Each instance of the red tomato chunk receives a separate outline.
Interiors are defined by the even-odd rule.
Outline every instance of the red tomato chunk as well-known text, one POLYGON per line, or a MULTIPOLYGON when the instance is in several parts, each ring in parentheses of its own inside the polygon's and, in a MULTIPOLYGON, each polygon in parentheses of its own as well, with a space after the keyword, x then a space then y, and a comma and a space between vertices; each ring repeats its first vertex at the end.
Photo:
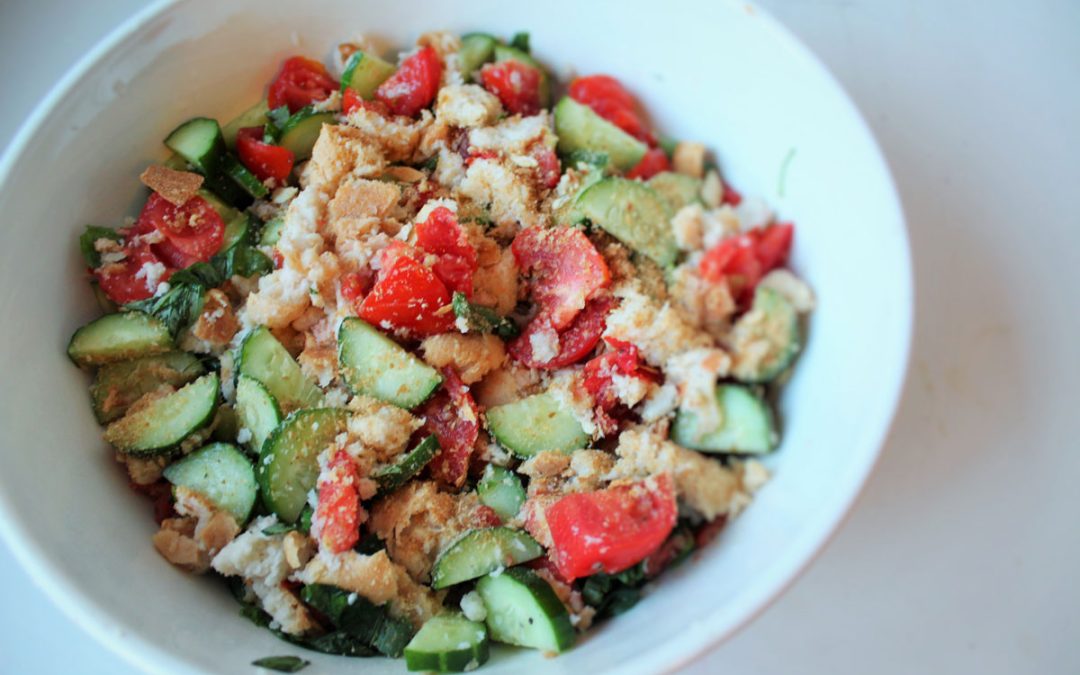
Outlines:
POLYGON ((322 63, 304 57, 296 56, 285 61, 281 69, 271 84, 268 93, 268 105, 270 109, 275 109, 283 105, 287 106, 291 114, 309 105, 324 100, 330 96, 332 92, 338 89, 338 82, 331 77, 322 63))
POLYGON ((438 55, 429 45, 403 61, 397 72, 379 86, 375 94, 376 99, 385 103, 393 114, 412 117, 431 104, 437 94, 442 73, 443 65, 438 55))
POLYGON ((292 170, 295 158, 291 151, 283 147, 270 144, 263 142, 263 127, 249 127, 240 129, 237 135, 236 149, 240 160, 260 181, 275 180, 277 185, 284 185, 292 170))

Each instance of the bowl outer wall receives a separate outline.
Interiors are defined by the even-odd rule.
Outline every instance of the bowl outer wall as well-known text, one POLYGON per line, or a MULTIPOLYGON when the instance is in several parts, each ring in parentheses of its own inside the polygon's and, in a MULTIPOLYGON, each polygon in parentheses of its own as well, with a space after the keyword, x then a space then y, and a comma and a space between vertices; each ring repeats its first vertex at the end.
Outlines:
MULTIPOLYGON (((578 649, 557 660, 499 655, 487 672, 543 665, 548 672, 615 669, 640 673, 670 669, 722 639, 746 622, 789 584, 835 530, 873 466, 896 405, 906 370, 912 311, 910 264, 902 213, 888 169, 863 120, 833 78, 799 43, 764 13, 744 3, 672 3, 662 16, 649 16, 647 3, 579 5, 563 13, 554 2, 535 8, 477 2, 455 12, 434 4, 410 12, 391 3, 330 3, 343 9, 315 17, 290 17, 266 0, 225 9, 188 2, 155 4, 132 18, 96 47, 52 91, 20 130, 0 162, 0 210, 6 220, 0 268, 4 379, 9 385, 0 396, 0 532, 39 585, 82 626, 142 669, 173 673, 234 672, 258 656, 297 651, 240 620, 227 594, 208 581, 194 582, 161 562, 147 541, 153 529, 145 503, 124 489, 124 480, 102 447, 86 403, 85 382, 61 356, 69 332, 93 315, 94 303, 83 287, 73 236, 84 222, 115 223, 138 208, 135 178, 145 164, 163 156, 157 143, 181 118, 206 112, 225 119, 249 105, 282 56, 296 50, 325 56, 331 43, 369 26, 400 42, 431 26, 508 32, 529 27, 537 53, 562 75, 566 66, 616 74, 637 91, 661 128, 714 147, 727 176, 746 194, 760 194, 799 224, 793 267, 808 278, 820 295, 805 354, 782 402, 786 444, 767 463, 778 473, 750 510, 695 562, 676 571, 634 611, 611 622, 578 649), (608 36, 657 34, 679 34, 678 54, 709 59, 604 49, 608 36), (230 43, 246 58, 222 65, 221 55, 230 43), (197 94, 168 99, 164 88, 197 94), (551 17, 574 17, 574 25, 558 25, 551 17), (700 87, 715 82, 716 94, 700 87)), ((310 654, 326 673, 355 668, 357 663, 310 654)), ((402 665, 369 660, 361 665, 369 672, 400 672, 402 665)))

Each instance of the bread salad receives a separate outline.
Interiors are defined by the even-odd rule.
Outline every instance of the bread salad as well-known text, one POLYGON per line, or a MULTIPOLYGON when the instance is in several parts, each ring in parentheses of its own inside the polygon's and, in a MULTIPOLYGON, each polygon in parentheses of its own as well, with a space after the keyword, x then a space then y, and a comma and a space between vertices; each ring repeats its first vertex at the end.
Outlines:
MULTIPOLYGON (((141 174, 148 195, 139 215, 115 229, 89 226, 79 243, 105 315, 76 330, 67 350, 73 362, 93 372, 92 409, 133 488, 152 499, 159 526, 152 543, 167 561, 187 572, 223 578, 249 618, 294 645, 334 655, 404 657, 410 671, 467 671, 487 661, 490 641, 560 654, 594 623, 632 608, 646 586, 715 537, 769 477, 757 458, 780 442, 773 404, 801 346, 801 326, 814 301, 809 287, 785 268, 794 228, 727 184, 703 144, 658 137, 625 84, 603 74, 558 81, 530 53, 528 37, 432 32, 395 57, 377 53, 363 38, 336 47, 330 67, 301 55, 284 60, 260 103, 225 125, 204 116, 185 121, 163 140, 170 155, 141 174)), ((259 663, 286 669, 304 665, 292 655, 259 663)))

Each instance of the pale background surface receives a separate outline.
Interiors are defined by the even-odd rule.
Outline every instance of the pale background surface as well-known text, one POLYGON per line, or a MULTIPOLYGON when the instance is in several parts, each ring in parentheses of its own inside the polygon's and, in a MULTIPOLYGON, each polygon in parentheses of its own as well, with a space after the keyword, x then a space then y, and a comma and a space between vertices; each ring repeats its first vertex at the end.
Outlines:
MULTIPOLYGON (((898 181, 911 230, 919 300, 912 368, 901 411, 877 471, 848 523, 806 576, 752 625, 689 670, 694 673, 1053 673, 1080 673, 1080 535, 1080 442, 1075 381, 1080 374, 1076 335, 1080 334, 1080 53, 1080 3, 1067 0, 1033 2, 954 0, 761 0, 823 59, 853 96, 881 141, 898 181)), ((0 63, 4 63, 4 102, 0 110, 0 146, 6 145, 17 127, 56 79, 91 45, 144 4, 144 0, 67 3, 58 0, 1 0, 0 5, 0 63)), ((0 674, 127 675, 135 672, 55 610, 0 545, 0 574, 6 593, 0 605, 0 674)))

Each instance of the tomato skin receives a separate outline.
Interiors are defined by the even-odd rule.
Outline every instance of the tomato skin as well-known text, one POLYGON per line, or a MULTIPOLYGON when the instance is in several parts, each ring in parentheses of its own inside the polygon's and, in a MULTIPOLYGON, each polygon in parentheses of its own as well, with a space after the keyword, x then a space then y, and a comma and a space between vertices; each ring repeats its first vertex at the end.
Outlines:
MULTIPOLYGON (((92 272, 100 287, 110 300, 117 304, 122 305, 151 297, 157 289, 149 287, 146 278, 135 278, 144 264, 162 262, 147 245, 140 246, 128 246, 125 250, 127 257, 123 261, 98 268, 92 272)), ((170 269, 162 280, 172 274, 170 269)))
POLYGON ((557 331, 565 329, 585 306, 587 301, 609 285, 611 280, 610 272, 604 259, 582 231, 571 228, 558 228, 546 229, 533 227, 522 230, 511 243, 511 250, 520 269, 531 276, 530 291, 533 299, 540 307, 540 314, 546 317, 557 331))
POLYGON ((633 566, 654 552, 664 543, 676 524, 677 508, 671 476, 660 474, 643 481, 620 485, 593 492, 566 495, 545 510, 545 515, 553 542, 552 557, 561 577, 570 581, 599 572, 614 574, 633 566))
POLYGON ((480 425, 479 409, 469 391, 452 368, 448 367, 441 370, 444 379, 442 388, 419 409, 418 415, 425 418, 424 431, 438 437, 440 449, 428 465, 428 469, 435 480, 444 485, 459 489, 463 485, 468 474, 470 459, 478 436, 480 425))
POLYGON ((549 361, 541 363, 534 359, 530 337, 539 330, 549 329, 550 323, 546 317, 540 316, 531 321, 522 333, 507 345, 507 350, 511 358, 531 368, 548 370, 562 368, 576 363, 592 352, 599 342, 606 325, 606 318, 617 302, 611 297, 601 297, 590 301, 565 330, 559 333, 559 353, 549 361))
POLYGON ((635 178, 646 180, 659 173, 671 170, 671 165, 665 152, 659 148, 650 148, 645 154, 639 162, 626 173, 626 177, 631 179, 635 178))
POLYGON ((723 188, 723 192, 721 200, 721 204, 726 204, 732 206, 738 206, 742 201, 742 195, 725 181, 722 181, 723 188))
POLYGON ((346 450, 342 449, 336 451, 319 481, 317 507, 314 521, 319 524, 318 538, 320 547, 332 553, 340 553, 352 549, 359 540, 359 528, 366 515, 362 507, 359 492, 360 476, 355 462, 346 450))
POLYGON ((237 153, 240 160, 261 182, 272 178, 279 185, 285 184, 293 168, 295 157, 293 153, 286 148, 262 142, 263 132, 263 127, 249 127, 240 129, 237 134, 236 145, 237 153))
POLYGON ((545 146, 538 144, 536 148, 530 154, 537 162, 537 172, 540 184, 547 189, 554 189, 559 183, 561 176, 561 167, 559 159, 554 150, 545 146))
POLYGON ((434 254, 437 258, 432 270, 451 292, 461 292, 471 299, 473 291, 473 276, 478 266, 477 252, 469 242, 464 230, 458 222, 453 211, 441 205, 430 212, 426 220, 416 224, 415 229, 417 246, 428 253, 434 254))
POLYGON ((594 413, 598 424, 605 435, 615 433, 619 427, 616 415, 625 410, 619 398, 612 388, 613 376, 617 374, 653 382, 659 382, 659 375, 645 366, 636 345, 612 338, 604 339, 612 350, 590 360, 584 364, 582 386, 592 397, 594 402, 594 413))
POLYGON ((699 264, 699 270, 703 278, 714 283, 727 282, 733 298, 744 307, 752 297, 756 285, 765 274, 785 263, 793 240, 794 226, 790 223, 777 223, 761 228, 756 228, 742 234, 722 240, 705 254, 699 264))
POLYGON ((389 107, 381 101, 375 100, 365 100, 353 89, 347 88, 342 97, 342 114, 347 115, 359 109, 366 109, 377 113, 385 117, 390 115, 389 107))
POLYGON ((385 103, 393 114, 412 117, 431 104, 437 94, 443 68, 442 62, 434 48, 427 46, 403 61, 397 71, 379 86, 375 93, 375 98, 385 103))
POLYGON ((193 197, 179 207, 175 206, 156 193, 152 193, 143 208, 135 227, 137 232, 148 232, 152 229, 156 229, 164 235, 170 244, 184 254, 197 261, 208 261, 220 248, 224 239, 224 222, 208 201, 198 196, 193 197))
POLYGON ((485 89, 497 96, 504 107, 511 114, 519 114, 529 116, 539 113, 541 109, 540 92, 542 73, 536 68, 516 60, 508 60, 497 63, 485 64, 481 70, 481 78, 485 89))
POLYGON ((568 92, 571 98, 589 107, 600 116, 631 135, 652 146, 656 144, 656 138, 648 129, 638 113, 636 100, 615 78, 605 75, 593 75, 576 78, 570 85, 568 92))
POLYGON ((338 89, 338 83, 331 77, 322 63, 300 56, 295 56, 286 60, 270 85, 268 95, 268 106, 272 110, 284 105, 288 107, 290 113, 294 113, 308 105, 328 98, 332 92, 338 89))
POLYGON ((432 271, 408 255, 399 255, 376 283, 361 304, 358 313, 361 318, 378 327, 403 329, 420 336, 427 336, 449 331, 453 326, 454 318, 452 312, 436 313, 451 303, 451 296, 445 285, 435 275, 432 271))
POLYGON ((788 221, 770 225, 756 233, 755 252, 765 274, 785 263, 790 252, 794 234, 794 225, 788 221))

